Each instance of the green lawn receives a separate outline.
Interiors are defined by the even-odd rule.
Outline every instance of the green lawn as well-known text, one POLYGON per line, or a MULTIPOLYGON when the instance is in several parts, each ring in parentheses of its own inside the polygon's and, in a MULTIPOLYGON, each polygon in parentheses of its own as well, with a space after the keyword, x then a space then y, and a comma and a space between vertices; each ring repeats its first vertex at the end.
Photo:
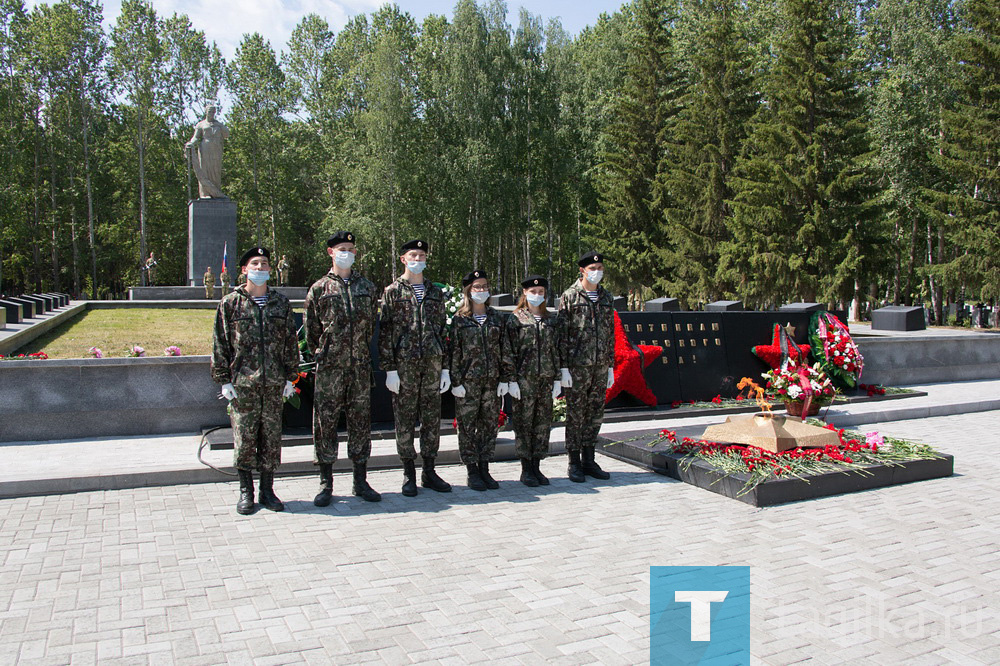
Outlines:
POLYGON ((40 337, 16 352, 25 354, 41 351, 46 353, 50 358, 61 359, 88 357, 87 350, 95 346, 101 349, 106 357, 125 357, 127 348, 137 344, 144 348, 147 356, 161 356, 166 347, 173 345, 180 347, 183 355, 197 355, 210 354, 215 309, 184 309, 128 308, 126 309, 90 310, 40 337))

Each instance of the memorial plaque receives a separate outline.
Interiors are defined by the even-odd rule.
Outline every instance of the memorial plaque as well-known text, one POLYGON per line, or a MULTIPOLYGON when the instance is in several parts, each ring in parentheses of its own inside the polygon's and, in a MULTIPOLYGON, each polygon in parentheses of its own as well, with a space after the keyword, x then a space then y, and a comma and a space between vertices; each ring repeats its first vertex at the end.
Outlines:
POLYGON ((871 330, 916 331, 925 330, 925 319, 923 307, 899 306, 888 306, 872 311, 871 330))
POLYGON ((55 300, 43 294, 31 294, 26 297, 34 299, 42 304, 42 312, 49 312, 56 308, 55 300))
POLYGON ((8 300, 0 300, 0 308, 4 309, 6 316, 6 322, 11 324, 20 323, 23 321, 23 316, 22 305, 8 300))
POLYGON ((515 305, 515 300, 512 294, 506 293, 501 294, 496 294, 491 296, 489 300, 489 305, 495 307, 503 307, 515 305))
MULTIPOLYGON (((663 354, 643 371, 648 385, 657 398, 658 404, 668 404, 681 398, 677 360, 672 331, 672 313, 654 313, 626 312, 619 315, 627 336, 632 343, 659 346, 663 348, 663 354)), ((642 404, 630 396, 615 398, 609 406, 613 407, 636 406, 642 404)))
POLYGON ((232 279, 239 271, 238 264, 239 258, 247 248, 239 247, 237 243, 236 223, 237 217, 237 204, 228 198, 202 198, 189 202, 188 251, 188 286, 204 286, 204 275, 206 267, 211 266, 216 276, 220 273, 224 250, 228 252, 228 271, 232 279))
POLYGON ((679 312, 671 314, 673 327, 673 343, 676 350, 681 396, 682 400, 705 400, 729 391, 729 385, 733 383, 729 370, 725 349, 722 313, 679 312))
POLYGON ((731 311, 741 311, 746 310, 742 301, 734 301, 722 300, 709 303, 705 306, 705 311, 711 312, 722 311, 728 312, 731 311))
POLYGON ((16 303, 22 306, 22 319, 32 319, 35 315, 35 303, 31 301, 18 297, 12 297, 6 300, 16 303))
POLYGON ((34 311, 36 317, 46 313, 50 309, 46 300, 36 295, 31 294, 31 295, 26 294, 18 297, 21 299, 32 302, 34 305, 34 311))
POLYGON ((644 309, 647 312, 667 312, 680 311, 680 304, 678 299, 665 297, 650 300, 645 302, 644 309))

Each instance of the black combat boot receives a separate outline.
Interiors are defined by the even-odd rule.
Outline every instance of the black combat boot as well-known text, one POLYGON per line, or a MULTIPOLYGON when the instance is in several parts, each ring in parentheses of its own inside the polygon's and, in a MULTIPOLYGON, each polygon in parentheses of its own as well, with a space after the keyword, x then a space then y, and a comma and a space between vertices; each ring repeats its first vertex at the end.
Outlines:
POLYGON ((541 458, 536 458, 532 460, 532 467, 535 477, 538 481, 540 485, 546 486, 551 484, 548 478, 544 476, 540 469, 541 458))
POLYGON ((568 473, 569 480, 573 482, 580 483, 585 481, 585 476, 582 468, 581 459, 581 455, 579 451, 570 451, 568 454, 569 458, 568 473))
POLYGON ((361 497, 364 501, 371 502, 379 502, 382 496, 369 485, 366 478, 367 472, 365 463, 354 463, 353 472, 353 495, 361 497))
POLYGON ((481 460, 479 463, 479 473, 485 484, 488 489, 494 490, 499 488, 499 483, 490 475, 489 468, 489 460, 481 460))
POLYGON ((595 446, 583 446, 582 465, 583 473, 596 479, 605 480, 610 479, 610 474, 601 469, 601 468, 595 460, 595 446))
POLYGON ((467 464, 468 480, 468 487, 473 490, 479 491, 483 491, 487 490, 487 486, 480 474, 479 467, 477 464, 467 464))
POLYGON ((320 492, 314 497, 314 505, 318 507, 326 507, 331 503, 332 497, 332 476, 333 464, 320 463, 319 467, 320 487, 320 492))
POLYGON ((273 487, 273 480, 274 474, 270 471, 262 471, 260 475, 259 496, 260 504, 264 507, 272 511, 279 512, 284 510, 284 506, 280 499, 274 494, 273 487))
POLYGON ((436 472, 434 468, 435 463, 435 459, 430 457, 425 457, 423 460, 423 466, 421 478, 421 485, 426 488, 429 488, 438 492, 451 492, 451 485, 444 481, 436 472))
POLYGON ((537 487, 539 482, 534 473, 533 465, 531 460, 526 458, 521 458, 521 468, 522 470, 520 480, 525 486, 532 487, 537 487))
POLYGON ((247 470, 237 469, 240 483, 240 496, 236 508, 238 514, 243 515, 250 515, 254 513, 255 507, 254 491, 252 471, 247 470))
POLYGON ((403 461, 404 467, 404 483, 401 491, 404 496, 412 497, 416 496, 418 492, 417 488, 416 479, 415 463, 413 459, 403 461))

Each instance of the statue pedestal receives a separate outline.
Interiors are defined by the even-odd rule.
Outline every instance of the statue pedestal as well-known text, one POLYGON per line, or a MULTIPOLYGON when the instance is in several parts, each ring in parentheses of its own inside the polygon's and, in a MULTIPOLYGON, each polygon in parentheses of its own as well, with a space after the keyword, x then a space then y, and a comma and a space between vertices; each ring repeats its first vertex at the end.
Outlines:
POLYGON ((218 279, 220 275, 224 249, 228 244, 228 270, 231 280, 236 273, 235 267, 238 263, 240 254, 237 244, 236 230, 237 204, 229 198, 205 198, 190 201, 188 209, 189 213, 188 271, 187 284, 191 286, 204 286, 203 276, 207 266, 211 266, 216 278, 216 286, 220 286, 218 279))

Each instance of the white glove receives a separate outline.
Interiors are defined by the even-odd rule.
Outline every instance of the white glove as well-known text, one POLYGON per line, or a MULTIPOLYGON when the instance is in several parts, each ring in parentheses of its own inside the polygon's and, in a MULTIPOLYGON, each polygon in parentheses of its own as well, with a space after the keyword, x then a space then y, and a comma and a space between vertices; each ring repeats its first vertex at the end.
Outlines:
POLYGON ((521 394, 519 384, 516 382, 512 382, 507 385, 509 394, 513 399, 517 400, 521 400, 521 394))
POLYGON ((283 398, 290 398, 295 395, 295 388, 292 382, 287 380, 283 392, 283 398))
POLYGON ((553 399, 556 399, 562 391, 563 386, 559 380, 553 381, 553 386, 552 395, 553 399))
POLYGON ((400 389, 400 379, 397 371, 387 371, 385 386, 390 392, 398 394, 400 389))
POLYGON ((609 389, 613 386, 614 382, 614 371, 613 367, 608 369, 607 388, 609 389))
POLYGON ((237 394, 234 387, 232 383, 227 383, 222 386, 221 391, 221 395, 227 400, 231 401, 237 398, 237 394))
POLYGON ((458 385, 460 386, 454 386, 450 389, 455 398, 464 398, 466 394, 466 390, 464 386, 458 385))
POLYGON ((445 369, 441 372, 439 392, 443 394, 448 391, 451 386, 450 371, 445 369))
POLYGON ((498 384, 497 391, 497 396, 502 398, 504 396, 508 393, 508 384, 502 382, 498 384))
POLYGON ((573 385, 571 374, 569 368, 561 368, 561 386, 567 388, 571 388, 573 385))

